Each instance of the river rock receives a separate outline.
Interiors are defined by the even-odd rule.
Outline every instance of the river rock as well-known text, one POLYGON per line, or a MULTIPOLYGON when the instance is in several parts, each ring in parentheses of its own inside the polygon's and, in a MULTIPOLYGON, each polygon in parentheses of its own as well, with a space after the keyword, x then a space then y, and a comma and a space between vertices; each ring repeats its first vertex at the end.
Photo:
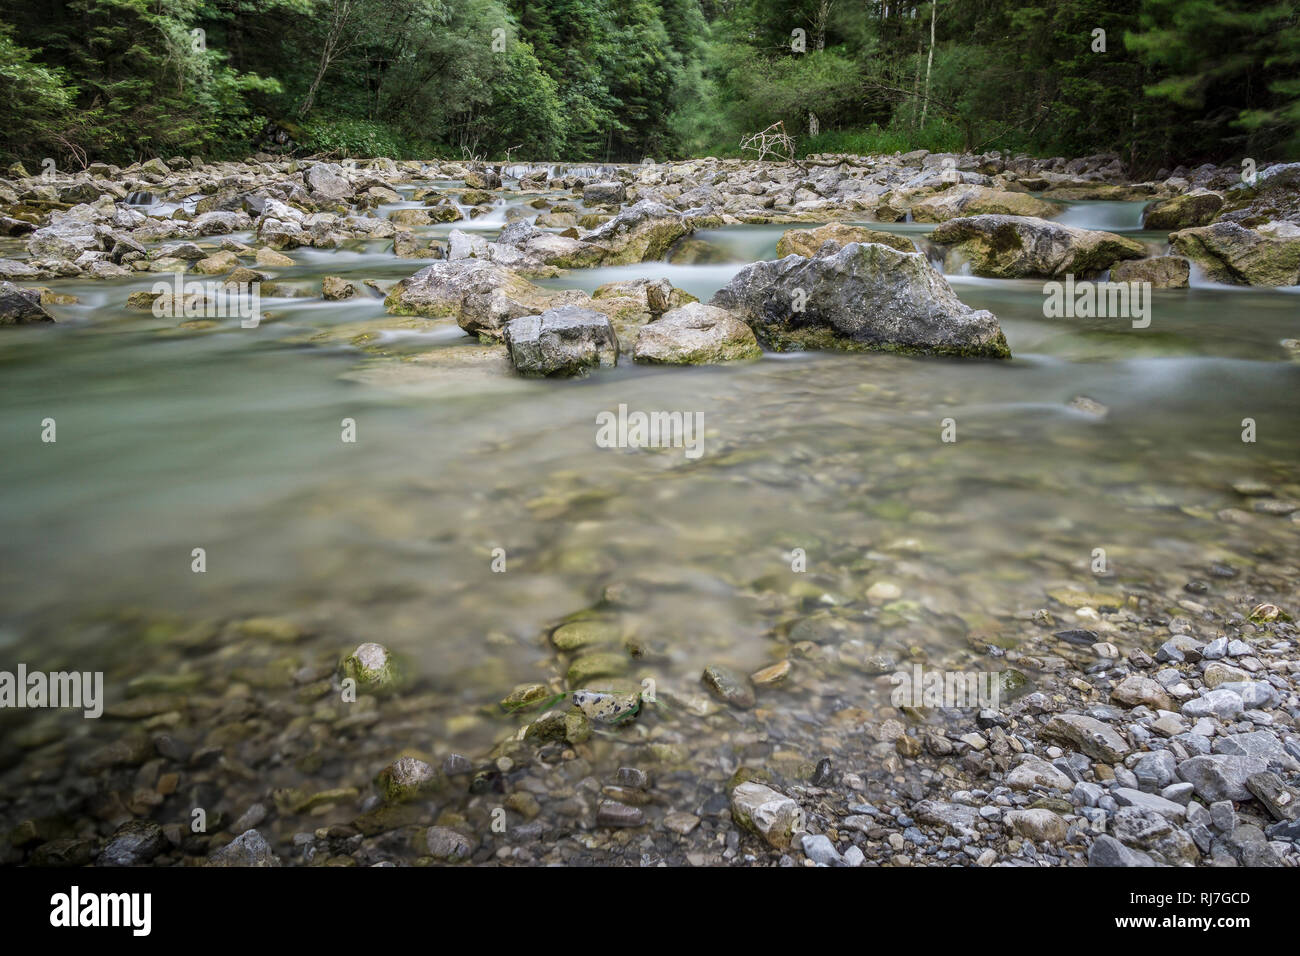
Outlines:
POLYGON ((665 205, 648 200, 642 200, 581 237, 583 241, 597 244, 608 250, 603 260, 606 265, 628 264, 664 258, 673 243, 693 231, 693 226, 684 215, 665 205))
POLYGON ((617 333, 621 352, 633 350, 640 328, 670 310, 698 301, 695 297, 675 287, 666 279, 650 280, 645 278, 606 283, 595 290, 586 305, 608 316, 617 333))
POLYGON ((1048 809, 1011 810, 1005 814, 1003 820, 1007 827, 1018 835, 1035 842, 1064 842, 1068 828, 1066 823, 1059 815, 1048 809))
POLYGON ((1264 772, 1250 775, 1246 782, 1249 790, 1278 821, 1293 821, 1300 820, 1300 791, 1284 782, 1276 773, 1264 772))
POLYGON ((880 244, 851 243, 833 255, 809 259, 792 255, 779 260, 756 263, 742 270, 709 303, 734 312, 747 322, 763 344, 778 351, 810 348, 871 349, 984 357, 1009 358, 1010 353, 996 317, 988 311, 972 309, 961 302, 941 275, 918 253, 905 253, 880 244))
POLYGON ((1224 203, 1223 197, 1217 193, 1203 189, 1196 190, 1149 204, 1143 211, 1143 228, 1153 230, 1175 230, 1206 225, 1211 222, 1224 203))
POLYGON ((1231 719, 1241 714, 1245 707, 1242 697, 1227 687, 1220 687, 1199 697, 1188 701, 1182 705, 1181 711, 1183 715, 1193 719, 1212 716, 1222 719, 1231 719))
POLYGON ((431 856, 437 859, 455 862, 468 858, 473 852, 475 845, 471 839, 458 831, 446 826, 432 826, 426 832, 426 845, 431 856))
POLYGON ((1128 260, 1116 263, 1111 267, 1109 279, 1113 282, 1148 282, 1154 288, 1185 288, 1189 286, 1190 268, 1188 260, 1178 256, 1159 256, 1137 260, 1128 260))
POLYGON ((122 867, 146 864, 166 849, 167 841, 162 829, 156 822, 144 820, 132 820, 119 827, 109 839, 97 861, 97 865, 103 867, 122 867))
POLYGON ((1123 738, 1110 726, 1097 719, 1081 715, 1065 714, 1053 717, 1044 729, 1044 735, 1069 744, 1089 756, 1107 763, 1114 763, 1123 759, 1132 749, 1123 738))
POLYGON ((101 238, 89 206, 79 206, 66 212, 52 214, 49 223, 31 233, 27 241, 27 248, 32 258, 37 259, 44 258, 74 260, 85 251, 102 249, 101 238), (80 209, 88 212, 79 213, 80 209))
POLYGON ((613 326, 605 315, 592 309, 569 305, 514 319, 506 326, 504 338, 513 364, 521 374, 544 376, 570 376, 584 374, 592 368, 616 366, 618 356, 618 342, 613 326))
POLYGON ((384 646, 373 642, 367 642, 358 646, 353 653, 344 659, 341 665, 341 672, 344 677, 354 679, 359 685, 374 687, 387 685, 393 682, 395 678, 394 666, 388 651, 384 646))
POLYGON ((1257 757, 1284 770, 1292 772, 1300 772, 1300 762, 1288 752, 1282 743, 1274 734, 1267 731, 1257 731, 1245 733, 1214 737, 1213 752, 1232 755, 1257 757))
POLYGON ((412 756, 402 756, 380 772, 376 778, 376 783, 387 802, 393 803, 407 801, 438 788, 440 784, 439 772, 428 763, 412 756))
POLYGON ((951 220, 938 226, 930 236, 933 243, 950 247, 945 268, 950 272, 958 271, 964 262, 969 262, 974 275, 997 278, 1054 278, 1070 274, 1085 278, 1101 272, 1119 260, 1144 258, 1146 247, 1136 240, 1111 233, 1061 225, 1040 218, 998 215, 982 215, 951 220))
POLYGON ((41 293, 36 290, 23 288, 7 281, 0 281, 0 326, 48 323, 53 323, 54 319, 41 304, 41 293))
POLYGON ((210 867, 241 867, 264 868, 280 867, 282 863, 275 855, 270 845, 258 830, 250 829, 211 855, 204 865, 210 867))
POLYGON ((1154 812, 1172 821, 1180 821, 1186 818, 1187 807, 1167 799, 1161 796, 1126 787, 1118 787, 1111 792, 1119 807, 1136 807, 1154 812))
POLYGON ((1300 285, 1300 238, 1278 238, 1265 234, 1262 229, 1251 229, 1234 222, 1217 222, 1207 226, 1182 230, 1171 234, 1170 241, 1173 250, 1188 257, 1200 265, 1211 280, 1223 283, 1270 287, 1300 285))
POLYGON ((339 165, 331 163, 317 163, 310 166, 304 175, 304 181, 316 199, 327 202, 340 202, 350 198, 355 191, 339 165))
POLYGON ((1235 222, 1243 226, 1256 227, 1277 220, 1300 224, 1300 163, 1270 165, 1258 173, 1254 184, 1241 186, 1229 192, 1218 217, 1219 221, 1235 222))
POLYGON ((521 316, 538 314, 554 305, 586 299, 581 292, 556 293, 543 289, 495 264, 477 259, 435 262, 394 286, 385 299, 386 311, 395 314, 454 318, 465 332, 491 340, 502 341, 506 323, 521 316))
POLYGON ((785 849, 790 846, 792 836, 801 817, 799 805, 795 801, 760 783, 751 781, 738 784, 732 792, 730 803, 732 817, 736 824, 762 838, 775 849, 785 849))
POLYGON ((1021 757, 1020 763, 1007 773, 1005 784, 1013 790, 1027 790, 1039 788, 1069 791, 1072 787, 1072 782, 1069 777, 1042 758, 1031 754, 1026 754, 1021 757))
POLYGON ((975 185, 958 185, 911 204, 912 219, 917 222, 938 223, 958 218, 990 214, 1028 217, 1047 219, 1060 213, 1063 207, 1058 204, 1039 199, 1023 192, 1013 192, 975 185))
POLYGON ((785 232, 777 243, 777 256, 783 258, 789 255, 798 255, 810 258, 819 255, 828 242, 834 247, 830 251, 836 251, 851 243, 880 243, 907 253, 915 252, 916 248, 912 241, 906 237, 868 228, 833 222, 813 229, 793 229, 785 232))
POLYGON ((538 228, 526 220, 520 220, 503 228, 496 242, 488 242, 480 235, 453 230, 449 237, 449 259, 465 258, 469 255, 479 258, 486 258, 506 267, 544 274, 545 267, 562 268, 587 268, 600 264, 607 251, 601 246, 538 228))
POLYGON ((1150 856, 1143 852, 1131 849, 1112 836, 1103 834, 1096 839, 1089 851, 1088 858, 1089 866, 1096 867, 1153 867, 1155 863, 1150 856))
POLYGON ((1194 865, 1200 855, 1191 836, 1155 811, 1136 806, 1123 806, 1115 814, 1112 824, 1113 833, 1118 840, 1127 845, 1152 854, 1156 860, 1172 866, 1194 865))
POLYGON ((946 827, 956 837, 974 838, 977 834, 977 828, 980 818, 978 812, 974 807, 937 800, 922 800, 912 807, 911 812, 920 822, 946 827))
POLYGON ((633 350, 634 361, 647 364, 713 364, 761 357, 761 350, 750 327, 726 310, 696 302, 668 312, 659 319, 641 328, 633 350))
POLYGON ((1241 801, 1250 799, 1252 795, 1246 784, 1250 775, 1267 771, 1267 762, 1257 757, 1217 754, 1194 756, 1178 764, 1178 774, 1181 779, 1194 785, 1197 796, 1207 803, 1223 800, 1241 801))
POLYGON ((583 202, 589 204, 599 204, 622 203, 626 197, 626 190, 623 182, 613 181, 602 181, 590 183, 584 186, 582 194, 583 202))
POLYGON ((1142 705, 1159 710, 1172 710, 1172 701, 1158 682, 1151 678, 1132 673, 1111 691, 1111 698, 1129 707, 1142 705))

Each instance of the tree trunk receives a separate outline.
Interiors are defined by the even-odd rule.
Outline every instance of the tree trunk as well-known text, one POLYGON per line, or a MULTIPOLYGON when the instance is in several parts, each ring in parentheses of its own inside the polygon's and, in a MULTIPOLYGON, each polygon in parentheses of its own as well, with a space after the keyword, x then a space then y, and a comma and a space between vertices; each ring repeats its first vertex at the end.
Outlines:
POLYGON ((313 106, 316 95, 331 64, 348 44, 344 39, 344 35, 350 23, 354 9, 354 0, 333 0, 329 30, 325 39, 316 73, 298 112, 300 118, 305 117, 313 106))
POLYGON ((815 49, 822 52, 825 48, 825 41, 826 29, 834 0, 819 0, 818 10, 814 21, 815 43, 815 49))
POLYGON ((930 44, 927 62, 925 80, 925 99, 922 106, 921 123, 922 129, 925 124, 928 107, 929 93, 935 41, 935 29, 937 14, 937 0, 932 0, 932 11, 930 35, 930 44))

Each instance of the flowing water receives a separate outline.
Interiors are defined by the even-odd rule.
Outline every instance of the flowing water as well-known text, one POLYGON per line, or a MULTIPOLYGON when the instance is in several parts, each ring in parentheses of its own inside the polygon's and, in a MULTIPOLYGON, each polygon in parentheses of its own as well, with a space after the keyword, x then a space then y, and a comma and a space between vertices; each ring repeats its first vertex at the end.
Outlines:
MULTIPOLYGON (((1094 587, 1093 549, 1106 550, 1109 587, 1179 584, 1212 562, 1294 564, 1296 524, 1288 517, 1220 520, 1223 509, 1250 509, 1230 484, 1257 479, 1281 497, 1299 498, 1300 370, 1280 342, 1300 335, 1296 292, 1206 286, 1155 292, 1150 327, 1135 330, 1127 319, 1044 319, 1042 282, 951 277, 960 299, 998 315, 1015 359, 1004 362, 832 353, 770 354, 749 365, 680 369, 623 365, 579 381, 527 381, 445 361, 477 346, 449 321, 393 320, 371 291, 344 302, 268 297, 261 326, 244 330, 235 318, 193 328, 125 310, 127 294, 150 287, 154 277, 126 282, 49 282, 81 302, 54 308, 56 327, 4 329, 0 341, 0 659, 38 669, 105 670, 109 706, 150 687, 147 675, 196 676, 195 691, 219 699, 252 695, 294 699, 298 669, 329 666, 362 641, 378 641, 396 653, 426 708, 417 721, 375 732, 374 758, 414 746, 434 755, 484 752, 516 723, 493 706, 518 683, 554 680, 565 667, 543 637, 545 626, 617 592, 620 627, 653 651, 628 671, 690 701, 708 662, 752 671, 786 654, 783 627, 815 607, 854 623, 870 650, 921 648, 936 658, 960 653, 966 632, 1042 607, 1054 587, 1094 587), (618 407, 702 414, 704 450, 598 448, 596 415, 618 407), (229 622, 251 617, 289 619, 303 635, 270 649, 232 637, 229 622), (882 580, 901 594, 883 612, 864 596, 882 580), (1103 418, 1069 406, 1084 395, 1109 409, 1103 418), (43 420, 57 422, 57 442, 42 442, 43 420), (206 550, 206 572, 192 572, 193 549, 206 550), (356 443, 341 441, 343 419, 356 422, 356 443), (806 553, 807 572, 790 571, 795 548, 806 553), (190 640, 197 622, 213 622, 207 638, 190 640), (1257 441, 1242 441, 1245 418, 1254 419, 1257 441)), ((705 300, 747 262, 773 256, 783 226, 744 226, 701 233, 729 262, 697 266, 656 263, 575 272, 544 284, 590 290, 612 280, 659 276, 705 300)), ((393 258, 381 244, 292 252, 297 264, 276 277, 317 291, 322 274, 389 284, 423 265, 393 258)), ((6 796, 37 779, 64 793, 77 747, 61 743, 7 758, 6 796)), ((879 685, 850 672, 829 689, 794 686, 803 719, 815 723, 841 707, 883 704, 879 685)), ((314 789, 370 777, 382 762, 351 770, 285 762, 274 782, 314 789)), ((1141 204, 1075 203, 1063 217, 1070 224, 1136 229, 1141 204)), ((679 716, 671 739, 698 743, 717 731, 679 716)), ((257 793, 269 771, 252 783, 232 775, 228 787, 257 793)), ((931 226, 878 225, 923 240, 931 226)), ((470 228, 501 226, 501 208, 470 228)), ((1162 235, 1133 232, 1161 252, 1162 235)))

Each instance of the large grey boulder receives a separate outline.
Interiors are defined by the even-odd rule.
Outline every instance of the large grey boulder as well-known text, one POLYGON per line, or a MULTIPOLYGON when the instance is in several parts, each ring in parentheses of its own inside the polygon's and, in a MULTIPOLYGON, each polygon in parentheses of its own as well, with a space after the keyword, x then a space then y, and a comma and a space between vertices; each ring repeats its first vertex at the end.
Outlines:
POLYGON ((615 181, 592 182, 583 187, 583 203, 593 204, 622 203, 626 197, 626 191, 623 183, 615 181))
POLYGON ((1267 771, 1267 762, 1259 757, 1221 754, 1195 756, 1179 763, 1178 774, 1181 779, 1193 785, 1197 796, 1207 803, 1223 800, 1241 801, 1251 799, 1252 795, 1246 783, 1252 775, 1267 771))
POLYGON ((634 347, 634 362, 650 364, 713 364, 761 357, 761 352, 753 332, 745 323, 726 310, 696 302, 675 309, 641 328, 634 347))
POLYGON ((7 281, 0 281, 0 326, 45 323, 52 323, 55 319, 42 307, 40 293, 35 290, 26 289, 7 281))
POLYGON ((96 215, 91 206, 82 205, 66 211, 53 213, 49 223, 31 233, 27 240, 27 248, 32 258, 46 258, 76 260, 84 251, 104 249, 102 239, 109 230, 98 221, 103 217, 96 215))
POLYGON ((594 367, 611 367, 617 364, 618 344, 614 329, 607 316, 591 309, 570 305, 519 318, 508 323, 505 328, 505 339, 513 365, 521 374, 537 376, 570 376, 584 374, 594 367))
POLYGON ((1141 242, 1111 233, 1070 227, 1033 217, 1002 215, 980 215, 954 219, 939 225, 929 237, 935 244, 950 247, 944 269, 953 273, 968 261, 974 275, 997 278, 1051 278, 1072 274, 1078 277, 1088 277, 1101 272, 1119 260, 1144 258, 1146 250, 1141 242))
MULTIPOLYGON (((461 241, 460 245, 467 247, 470 255, 489 259, 512 268, 540 270, 545 267, 564 268, 584 268, 598 265, 607 253, 603 247, 541 229, 526 220, 520 220, 503 228, 496 242, 488 242, 480 237, 461 241)), ((460 258, 456 230, 450 236, 450 259, 460 258)))
POLYGON ((1038 199, 1023 192, 1013 192, 976 185, 957 185, 915 202, 911 206, 912 219, 917 222, 944 222, 958 217, 988 214, 997 214, 1046 218, 1059 214, 1064 207, 1057 204, 1038 199))
POLYGON ((435 262, 394 286, 385 301, 387 311, 394 314, 454 318, 465 332, 492 340, 502 340, 506 323, 521 316, 537 314, 552 306, 586 299, 585 295, 575 290, 559 292, 543 289, 500 266, 483 259, 470 258, 460 260, 435 262))
POLYGON ((1268 229, 1269 223, 1258 229, 1247 228, 1235 222, 1224 221, 1171 233, 1170 242, 1174 251, 1190 258, 1201 266, 1209 278, 1216 282, 1270 287, 1300 284, 1300 235, 1293 236, 1288 229, 1268 229))
POLYGON ((642 200, 581 237, 583 241, 599 245, 608 250, 603 264, 627 264, 662 259, 674 242, 693 231, 692 223, 681 213, 665 205, 647 200, 642 200))
POLYGON ((332 202, 339 202, 350 198, 353 194, 353 188, 340 166, 330 163, 317 163, 310 167, 304 175, 304 180, 316 199, 332 202))
POLYGON ((941 275, 918 253, 907 253, 876 243, 850 243, 832 255, 808 259, 797 255, 754 264, 740 271, 709 303, 743 317, 764 345, 778 351, 818 348, 896 351, 1005 358, 1011 355, 995 315, 987 311, 972 309, 961 302, 941 275))

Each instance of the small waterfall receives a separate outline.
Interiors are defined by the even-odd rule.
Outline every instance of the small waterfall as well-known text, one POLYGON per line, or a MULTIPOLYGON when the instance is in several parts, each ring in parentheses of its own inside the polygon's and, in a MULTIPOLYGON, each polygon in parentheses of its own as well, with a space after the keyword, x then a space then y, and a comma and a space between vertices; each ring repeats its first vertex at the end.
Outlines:
POLYGON ((1068 204, 1066 209, 1058 216, 1054 217, 1054 221, 1062 225, 1086 229, 1113 232, 1139 231, 1142 227, 1142 215, 1147 203, 1123 201, 1081 201, 1068 204))

